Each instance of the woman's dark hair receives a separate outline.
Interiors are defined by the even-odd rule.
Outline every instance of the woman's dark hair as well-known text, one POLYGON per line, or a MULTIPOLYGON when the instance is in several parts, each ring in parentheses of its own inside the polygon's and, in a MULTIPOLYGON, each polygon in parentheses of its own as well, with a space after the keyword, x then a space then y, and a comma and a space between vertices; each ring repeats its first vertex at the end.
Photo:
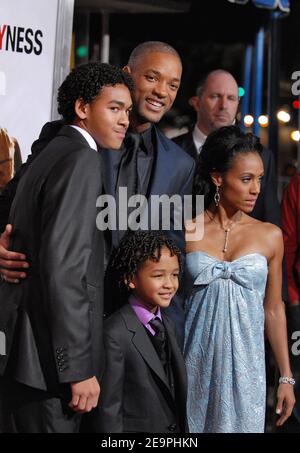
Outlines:
POLYGON ((100 94, 101 89, 106 86, 113 86, 117 84, 124 84, 131 92, 133 89, 133 82, 131 76, 120 69, 112 65, 105 63, 91 62, 80 66, 79 66, 72 70, 70 74, 66 78, 58 90, 58 111, 67 123, 69 123, 73 121, 75 117, 75 103, 77 99, 82 99, 85 103, 89 103, 100 94))
POLYGON ((211 177, 211 173, 215 172, 226 173, 232 167, 234 158, 238 155, 244 153, 251 153, 255 152, 261 156, 263 148, 258 137, 250 133, 243 133, 238 126, 225 126, 209 134, 203 146, 198 159, 194 181, 193 195, 204 195, 204 209, 208 208, 212 202, 216 189, 211 177))
POLYGON ((106 278, 113 293, 114 306, 121 306, 127 301, 130 291, 126 282, 130 282, 140 267, 148 260, 159 262, 161 255, 161 249, 164 247, 168 248, 171 256, 177 256, 180 270, 181 268, 181 253, 179 249, 165 233, 157 231, 139 231, 137 232, 129 232, 122 240, 119 247, 113 253, 108 266, 106 274, 106 278))

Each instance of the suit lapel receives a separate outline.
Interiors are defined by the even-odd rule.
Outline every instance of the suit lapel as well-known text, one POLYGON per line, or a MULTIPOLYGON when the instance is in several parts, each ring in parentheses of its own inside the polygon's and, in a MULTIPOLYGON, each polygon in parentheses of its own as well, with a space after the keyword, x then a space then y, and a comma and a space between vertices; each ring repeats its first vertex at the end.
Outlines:
POLYGON ((193 138, 192 131, 191 131, 187 133, 185 141, 185 149, 188 154, 197 161, 198 159, 198 154, 193 138))
POLYGON ((171 357, 173 367, 174 379, 176 382, 177 387, 179 391, 180 399, 180 403, 184 409, 185 407, 186 396, 187 386, 187 381, 185 365, 183 357, 181 353, 175 336, 174 331, 170 322, 166 315, 162 318, 164 319, 164 323, 168 336, 169 340, 169 344, 171 349, 172 359, 171 357))
POLYGON ((150 194, 157 195, 162 195, 162 186, 163 188, 163 193, 167 194, 170 192, 169 187, 165 186, 167 181, 172 181, 172 178, 170 176, 172 173, 172 167, 171 169, 172 162, 170 162, 170 156, 168 152, 169 150, 169 146, 162 133, 153 126, 155 132, 156 138, 156 143, 155 162, 153 170, 153 178, 151 183, 150 194), (166 180, 166 172, 167 172, 169 176, 166 180))
POLYGON ((160 379, 171 393, 167 377, 159 358, 146 332, 144 327, 138 319, 133 310, 129 304, 126 304, 120 311, 123 318, 125 322, 127 328, 132 334, 132 342, 135 347, 142 356, 145 361, 148 365, 155 373, 160 379))
POLYGON ((111 158, 109 154, 109 150, 103 149, 100 154, 103 164, 103 181, 105 194, 115 196, 115 189, 114 172, 113 163, 111 158))
MULTIPOLYGON (((90 148, 90 147, 87 141, 81 133, 77 130, 69 125, 64 125, 59 131, 57 134, 57 136, 65 136, 73 139, 79 142, 83 145, 88 148, 90 148)), ((91 151, 95 152, 95 151, 91 149, 91 151)))

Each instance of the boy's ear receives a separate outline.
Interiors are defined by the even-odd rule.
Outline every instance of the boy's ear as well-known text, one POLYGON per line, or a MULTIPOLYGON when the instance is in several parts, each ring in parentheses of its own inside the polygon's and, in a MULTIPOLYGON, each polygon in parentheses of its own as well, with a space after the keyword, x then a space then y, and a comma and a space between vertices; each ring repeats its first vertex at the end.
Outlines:
POLYGON ((86 118, 87 117, 87 113, 88 105, 84 100, 80 98, 75 101, 75 107, 74 107, 77 117, 82 120, 86 118))
POLYGON ((131 280, 129 283, 127 279, 125 279, 125 284, 128 288, 133 289, 135 289, 135 285, 131 280))
POLYGON ((122 70, 127 73, 131 74, 131 70, 130 66, 127 65, 123 67, 122 70))

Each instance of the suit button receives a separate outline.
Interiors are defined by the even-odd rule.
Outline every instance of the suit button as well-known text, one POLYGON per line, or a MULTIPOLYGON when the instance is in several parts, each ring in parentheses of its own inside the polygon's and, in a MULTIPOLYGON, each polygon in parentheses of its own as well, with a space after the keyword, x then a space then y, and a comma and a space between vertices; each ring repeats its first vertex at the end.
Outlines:
POLYGON ((172 432, 176 431, 177 427, 177 425, 175 424, 173 424, 169 426, 168 429, 168 430, 172 432))
POLYGON ((56 353, 58 354, 62 353, 63 349, 61 347, 56 349, 56 353))

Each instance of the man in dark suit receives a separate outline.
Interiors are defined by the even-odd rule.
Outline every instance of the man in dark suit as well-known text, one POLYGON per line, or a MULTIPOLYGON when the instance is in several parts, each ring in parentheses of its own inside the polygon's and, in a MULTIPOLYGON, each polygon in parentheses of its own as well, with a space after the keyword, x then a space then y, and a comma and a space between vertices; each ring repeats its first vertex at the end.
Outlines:
MULTIPOLYGON (((181 197, 191 194, 195 163, 181 148, 162 134, 155 125, 172 106, 181 82, 182 67, 180 58, 176 50, 167 44, 162 42, 151 41, 140 44, 132 52, 124 71, 131 74, 135 84, 133 95, 134 106, 130 120, 130 125, 134 140, 129 136, 127 147, 122 154, 118 155, 107 150, 102 153, 102 157, 105 169, 104 176, 104 187, 107 194, 115 195, 121 187, 127 187, 129 196, 136 193, 144 194, 148 199, 152 195, 161 195, 165 194, 171 196, 177 194, 181 197)), ((2 276, 12 282, 27 277, 24 268, 29 264, 24 262, 24 253, 7 252, 11 227, 7 227, 7 232, 0 238, 0 272, 2 276), (13 269, 23 268, 22 272, 13 269)), ((11 182, 0 197, 0 224, 4 227, 7 222, 7 215, 18 179, 18 175, 11 182)), ((52 126, 48 124, 41 137, 41 141, 35 143, 34 152, 37 156, 46 142, 55 136, 60 125, 56 123, 52 126)), ((182 331, 183 325, 183 311, 180 303, 175 301, 170 313, 182 331)), ((184 229, 178 230, 172 228, 172 218, 170 235, 181 249, 184 250, 184 229)), ((112 245, 117 248, 124 231, 112 231, 112 245)), ((111 248, 107 240, 107 256, 109 259, 111 248)))
POLYGON ((16 285, 2 281, 0 287, 0 330, 6 335, 6 355, 0 357, 0 381, 2 430, 10 432, 77 432, 82 414, 90 411, 97 406, 100 389, 99 383, 104 365, 102 338, 104 253, 103 233, 96 228, 96 200, 102 192, 102 164, 98 148, 119 149, 129 124, 129 112, 132 104, 130 92, 132 85, 131 78, 121 70, 106 64, 90 63, 74 69, 60 87, 58 97, 58 109, 66 123, 43 151, 42 155, 35 159, 22 177, 11 209, 10 220, 14 227, 14 233, 11 239, 12 250, 23 250, 31 263, 27 279, 16 285))
MULTIPOLYGON (((187 133, 175 138, 174 141, 180 146, 192 157, 197 160, 199 154, 208 134, 221 127, 231 125, 235 122, 239 101, 237 82, 229 72, 222 70, 216 70, 209 73, 199 84, 196 93, 190 100, 190 102, 197 114, 197 121, 193 129, 187 133)), ((261 191, 253 211, 251 215, 259 220, 269 222, 280 226, 280 208, 277 196, 277 180, 273 156, 271 151, 264 148, 262 156, 264 167, 264 176, 262 180, 261 191)))
MULTIPOLYGON (((138 139, 138 144, 132 145, 131 136, 126 150, 118 155, 107 150, 102 153, 102 158, 105 166, 104 183, 106 193, 114 195, 119 188, 125 185, 128 189, 128 196, 137 193, 148 196, 166 194, 171 196, 177 193, 181 196, 191 194, 193 177, 195 165, 193 161, 180 147, 163 135, 155 125, 172 106, 180 85, 182 70, 181 60, 175 49, 165 43, 155 41, 142 43, 134 49, 124 70, 131 74, 135 84, 133 95, 134 106, 130 120, 130 129, 138 139)), ((0 247, 0 271, 2 276, 12 281, 17 280, 21 273, 8 270, 21 267, 25 264, 19 261, 25 258, 23 254, 10 254, 2 247, 7 245, 9 234, 2 236, 0 247)), ((3 231, 7 220, 8 213, 19 179, 19 174, 23 174, 26 170, 25 166, 6 188, 0 198, 0 224, 3 231)), ((39 140, 34 144, 33 155, 29 157, 29 164, 44 148, 46 143, 54 137, 61 126, 60 122, 49 123, 44 127, 39 140)), ((184 231, 173 230, 170 233, 182 249, 184 248, 184 231)), ((118 245, 121 235, 117 232, 113 240, 114 246, 118 245)))

